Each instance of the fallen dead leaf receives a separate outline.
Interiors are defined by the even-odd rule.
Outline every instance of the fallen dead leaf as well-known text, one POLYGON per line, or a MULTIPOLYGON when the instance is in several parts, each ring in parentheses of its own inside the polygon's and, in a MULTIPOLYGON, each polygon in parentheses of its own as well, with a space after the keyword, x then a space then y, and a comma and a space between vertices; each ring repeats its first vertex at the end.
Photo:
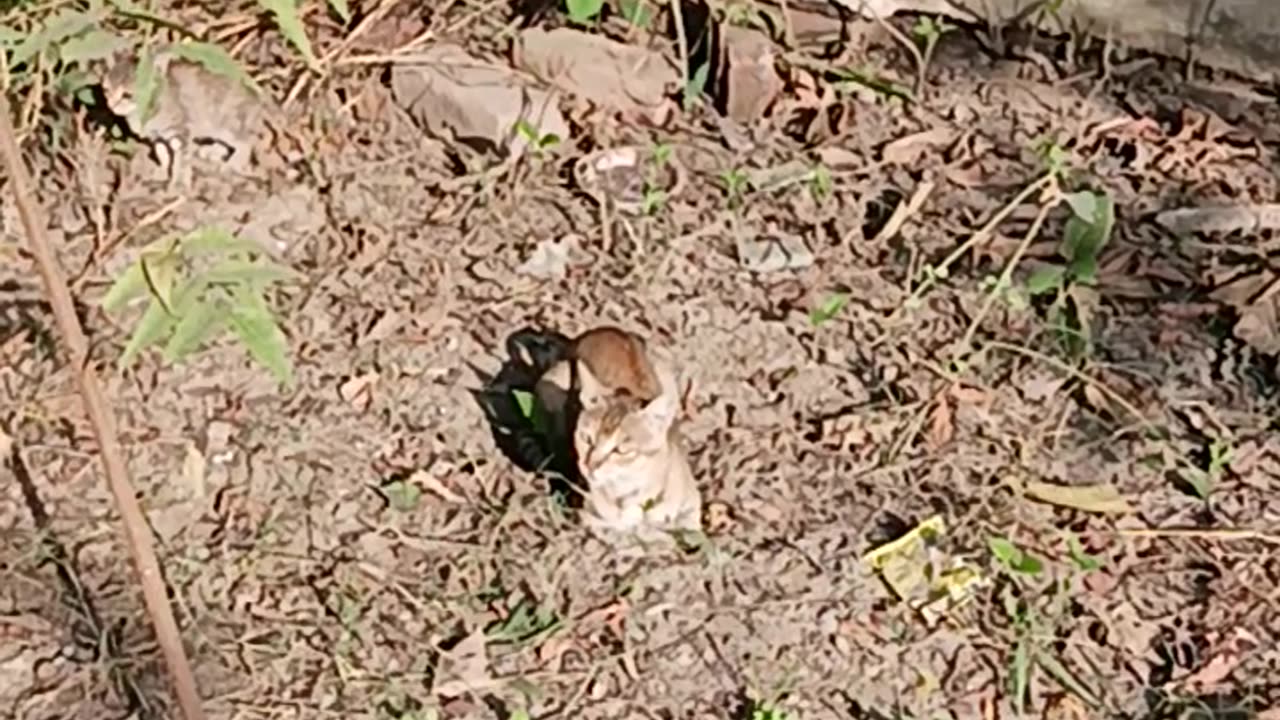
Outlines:
POLYGON ((1090 512, 1105 513, 1132 513, 1133 509, 1129 502, 1111 484, 1096 484, 1076 486, 1065 486, 1036 481, 1027 482, 1025 490, 1027 496, 1040 501, 1090 512))
POLYGON ((1088 710, 1083 701, 1071 694, 1063 693, 1050 698, 1046 704, 1043 716, 1045 720, 1089 720, 1090 716, 1088 710))
POLYGON ((882 157, 885 162, 891 164, 899 164, 914 165, 924 153, 935 147, 948 144, 954 139, 955 135, 952 129, 943 127, 924 131, 908 135, 889 142, 882 148, 882 157))
POLYGON ((11 452, 13 445, 12 437, 7 433, 3 426, 0 426, 0 458, 7 457, 11 452))
POLYGON ((990 394, 983 389, 960 384, 956 384, 951 387, 948 394, 960 405, 971 405, 984 407, 990 404, 991 398, 990 394))
POLYGON ((1181 686, 1193 695, 1200 696, 1211 694, 1221 689, 1227 679, 1239 666, 1247 654, 1261 645, 1261 640, 1243 628, 1236 628, 1224 642, 1214 643, 1211 637, 1211 645, 1218 645, 1207 663, 1182 681, 1181 686))
POLYGON ((443 653, 436 674, 432 690, 435 694, 446 697, 454 697, 486 688, 490 682, 485 634, 482 628, 476 628, 447 652, 443 653))
POLYGON ((950 402, 947 395, 943 393, 934 409, 930 414, 929 429, 926 435, 926 443, 930 449, 935 451, 948 443, 954 435, 954 427, 950 402))
POLYGON ((444 485, 442 481, 426 470, 418 469, 413 472, 408 479, 408 482, 417 485, 423 489, 432 492, 450 502, 459 503, 465 503, 465 499, 444 485))
POLYGON ((712 501, 706 505, 704 524, 708 534, 720 534, 733 528, 736 522, 732 508, 727 503, 712 501))
POLYGON ((372 391, 380 376, 378 372, 370 372, 352 377, 343 383, 339 388, 339 396, 346 402, 361 411, 366 410, 372 399, 372 391))

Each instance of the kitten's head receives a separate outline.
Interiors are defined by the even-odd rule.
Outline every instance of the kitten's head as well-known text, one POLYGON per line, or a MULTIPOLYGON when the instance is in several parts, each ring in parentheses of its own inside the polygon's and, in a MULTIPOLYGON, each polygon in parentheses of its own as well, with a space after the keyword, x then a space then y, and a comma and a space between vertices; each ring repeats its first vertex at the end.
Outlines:
POLYGON ((668 443, 668 432, 674 422, 677 404, 675 395, 664 394, 646 403, 624 391, 614 395, 597 398, 583 406, 578 416, 574 434, 574 444, 577 451, 579 469, 588 481, 608 482, 610 477, 621 474, 632 475, 666 451, 668 443))

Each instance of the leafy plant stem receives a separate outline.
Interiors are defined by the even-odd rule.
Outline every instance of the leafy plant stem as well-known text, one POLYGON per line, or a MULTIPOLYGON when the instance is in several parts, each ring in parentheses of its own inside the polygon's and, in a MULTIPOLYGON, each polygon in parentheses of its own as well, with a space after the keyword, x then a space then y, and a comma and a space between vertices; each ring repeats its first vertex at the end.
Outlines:
POLYGON ((1054 180, 1053 173, 1047 173, 1031 183, 993 216, 990 220, 935 267, 935 273, 925 278, 907 301, 901 304, 889 317, 890 321, 897 319, 904 309, 912 306, 921 299, 936 282, 936 278, 942 276, 965 254, 980 244, 988 240, 998 226, 1002 223, 1028 198, 1035 192, 1054 180))
POLYGON ((1061 196, 1056 194, 1048 201, 1043 203, 1039 212, 1012 257, 1006 265, 995 285, 990 290, 981 308, 970 324, 960 345, 960 352, 967 355, 971 350, 973 337, 978 327, 989 312, 1002 290, 1009 286, 1013 272, 1032 243, 1037 236, 1050 211, 1061 202, 1061 196))
POLYGON ((186 720, 205 720, 199 692, 169 600, 147 520, 141 509, 120 442, 115 419, 90 358, 89 347, 62 270, 47 236, 48 218, 35 199, 34 185, 19 148, 7 93, 0 93, 0 153, 24 229, 71 363, 85 410, 95 437, 108 484, 124 527, 125 537, 140 581, 145 606, 177 693, 179 705, 186 720))

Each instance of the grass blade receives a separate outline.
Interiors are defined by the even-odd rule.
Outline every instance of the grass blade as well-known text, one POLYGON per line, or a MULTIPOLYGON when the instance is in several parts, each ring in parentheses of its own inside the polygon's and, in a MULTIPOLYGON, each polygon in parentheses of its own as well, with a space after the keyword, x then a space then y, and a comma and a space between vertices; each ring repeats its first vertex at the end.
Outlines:
POLYGON ((272 14, 281 33, 301 54, 309 67, 319 73, 319 64, 313 51, 303 23, 295 0, 259 0, 259 5, 272 14))

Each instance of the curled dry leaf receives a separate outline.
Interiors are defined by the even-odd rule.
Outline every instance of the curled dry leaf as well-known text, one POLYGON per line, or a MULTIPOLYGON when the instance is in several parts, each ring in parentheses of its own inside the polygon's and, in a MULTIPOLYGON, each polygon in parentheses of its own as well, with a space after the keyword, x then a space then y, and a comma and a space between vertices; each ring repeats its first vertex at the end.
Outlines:
POLYGON ((1107 483, 1076 486, 1065 486, 1036 481, 1027 482, 1025 490, 1027 497, 1052 504, 1082 510, 1087 512, 1128 514, 1133 512, 1132 506, 1114 486, 1107 483))

